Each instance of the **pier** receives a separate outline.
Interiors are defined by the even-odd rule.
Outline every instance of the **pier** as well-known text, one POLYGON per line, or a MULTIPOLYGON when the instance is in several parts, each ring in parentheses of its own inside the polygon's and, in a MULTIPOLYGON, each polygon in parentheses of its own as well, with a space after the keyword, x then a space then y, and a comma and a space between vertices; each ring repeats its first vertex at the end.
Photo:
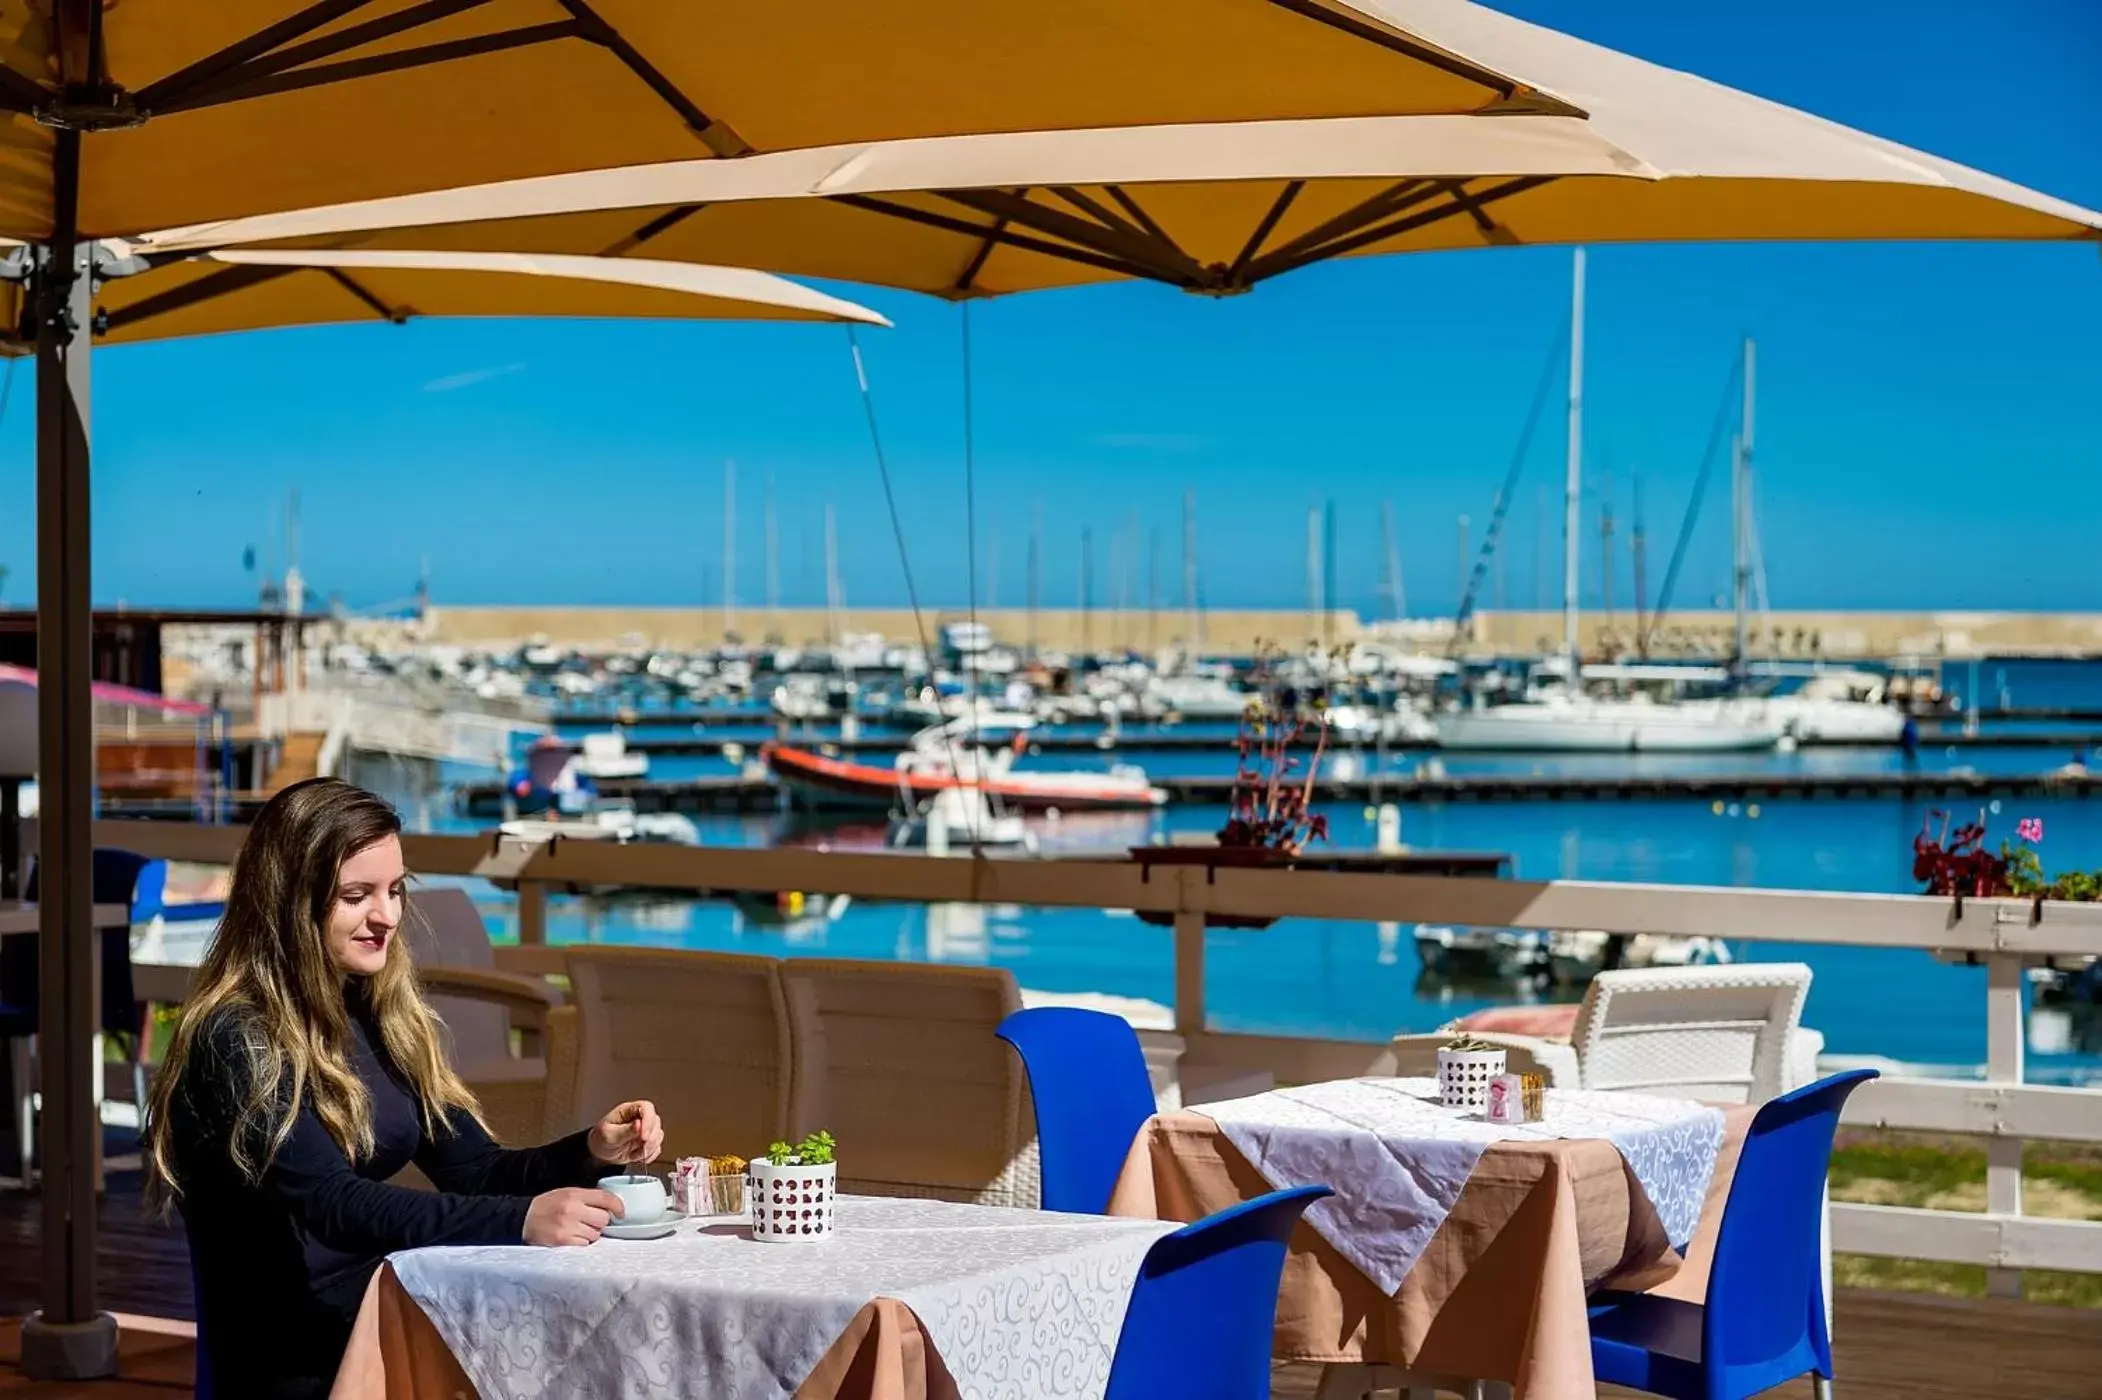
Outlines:
MULTIPOLYGON (((785 735, 632 735, 624 741, 628 752, 653 756, 720 757, 726 752, 750 751, 771 738, 830 755, 895 754, 910 748, 912 735, 900 730, 865 731, 851 740, 832 733, 810 733, 791 730, 785 735)), ((1158 730, 1030 733, 1026 749, 1032 753, 1233 753, 1233 734, 1217 729, 1189 733, 1169 728, 1158 730)), ((2016 748, 2080 751, 2102 746, 2102 729, 2079 731, 1988 731, 1970 734, 1957 729, 1922 728, 1921 748, 2003 749, 2016 748)), ((1802 740, 1803 748, 1893 748, 1881 742, 1842 740, 1802 740)), ((1437 742, 1388 743, 1389 751, 1438 751, 1437 742)), ((1330 749, 1351 750, 1376 746, 1355 744, 1331 737, 1330 749)))
MULTIPOLYGON (((1559 801, 1647 801, 1750 802, 1869 798, 1934 801, 2034 796, 2088 797, 2102 791, 2102 773, 1993 774, 1921 771, 1879 774, 1683 774, 1648 776, 1603 776, 1562 774, 1382 775, 1314 780, 1315 801, 1344 804, 1559 801)), ((783 804, 781 791, 769 776, 737 774, 675 780, 605 779, 597 784, 603 797, 632 802, 640 812, 749 813, 776 811, 783 804)), ((1154 777, 1171 802, 1224 805, 1234 783, 1231 775, 1154 777)), ((462 814, 485 820, 501 815, 506 793, 499 783, 461 786, 455 802, 462 814)))

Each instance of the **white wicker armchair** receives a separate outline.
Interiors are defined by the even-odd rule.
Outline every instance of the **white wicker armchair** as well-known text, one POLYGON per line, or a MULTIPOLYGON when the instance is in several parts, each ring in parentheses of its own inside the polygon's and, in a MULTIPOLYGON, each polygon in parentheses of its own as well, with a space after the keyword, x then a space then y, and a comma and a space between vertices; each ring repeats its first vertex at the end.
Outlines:
MULTIPOLYGON (((1579 1010, 1568 1043, 1532 1036, 1474 1031, 1476 1038, 1507 1048, 1512 1072, 1541 1072, 1558 1087, 1652 1090, 1715 1102, 1761 1102, 1814 1079, 1823 1036, 1799 1025, 1812 970, 1800 963, 1749 964, 1604 972, 1595 977, 1579 1010)), ((1435 1076, 1437 1048, 1449 1039, 1449 1032, 1397 1036, 1392 1043, 1400 1076, 1435 1076)))

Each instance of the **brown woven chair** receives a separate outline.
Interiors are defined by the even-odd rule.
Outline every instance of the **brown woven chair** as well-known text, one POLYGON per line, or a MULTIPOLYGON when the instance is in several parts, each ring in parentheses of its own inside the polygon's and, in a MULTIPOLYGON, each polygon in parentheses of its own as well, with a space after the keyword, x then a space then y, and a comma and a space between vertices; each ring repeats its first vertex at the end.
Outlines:
POLYGON ((1041 1197, 1024 1071, 993 1029, 1021 1005, 1014 979, 1006 970, 882 962, 794 958, 780 964, 795 1049, 791 1121, 794 1136, 825 1128, 840 1141, 841 1191, 928 1197, 1034 1207, 1041 1197))

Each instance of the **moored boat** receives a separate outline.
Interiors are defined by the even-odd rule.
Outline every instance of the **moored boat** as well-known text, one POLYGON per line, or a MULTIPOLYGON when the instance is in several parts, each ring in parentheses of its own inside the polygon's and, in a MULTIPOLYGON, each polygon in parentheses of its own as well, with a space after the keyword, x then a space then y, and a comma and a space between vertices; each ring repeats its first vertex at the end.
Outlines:
POLYGON ((795 804, 812 808, 890 808, 902 804, 914 811, 943 790, 960 787, 977 789, 1008 810, 1069 812, 1149 808, 1165 803, 1167 793, 1151 784, 1142 770, 1121 764, 1105 772, 1014 770, 1014 747, 989 748, 973 742, 972 725, 983 723, 970 716, 922 731, 894 765, 887 767, 827 756, 811 748, 776 742, 762 749, 768 768, 795 804))

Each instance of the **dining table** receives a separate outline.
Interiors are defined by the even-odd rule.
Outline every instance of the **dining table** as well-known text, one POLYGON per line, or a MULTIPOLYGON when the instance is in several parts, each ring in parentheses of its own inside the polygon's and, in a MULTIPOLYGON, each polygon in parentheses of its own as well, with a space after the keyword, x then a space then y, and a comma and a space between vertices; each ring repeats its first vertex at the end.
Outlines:
POLYGON ((1600 1290, 1647 1291, 1696 1302, 1703 1297, 1722 1211, 1753 1108, 1641 1094, 1549 1088, 1539 1122, 1503 1126, 1441 1103, 1436 1080, 1362 1079, 1292 1087, 1153 1117, 1137 1132, 1109 1203, 1111 1215, 1188 1222, 1279 1188, 1321 1181, 1338 1194, 1310 1209, 1291 1241, 1281 1283, 1272 1355, 1278 1360, 1395 1367, 1423 1381, 1507 1383, 1520 1400, 1593 1400, 1586 1302, 1600 1290))
POLYGON ((666 1237, 646 1240, 601 1239, 586 1247, 551 1249, 508 1246, 424 1248, 391 1255, 368 1286, 331 1400, 543 1400, 580 1394, 616 1400, 782 1400, 1050 1400, 1101 1400, 1141 1262, 1173 1222, 1065 1214, 919 1199, 842 1196, 836 1204, 834 1234, 814 1241, 761 1242, 741 1216, 680 1220, 666 1237))

